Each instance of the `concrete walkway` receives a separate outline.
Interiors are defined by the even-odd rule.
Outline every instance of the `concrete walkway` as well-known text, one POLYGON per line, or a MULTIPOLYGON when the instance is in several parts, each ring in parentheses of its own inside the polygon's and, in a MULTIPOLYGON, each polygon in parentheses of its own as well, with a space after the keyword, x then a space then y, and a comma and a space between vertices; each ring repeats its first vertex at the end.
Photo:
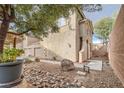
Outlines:
MULTIPOLYGON (((81 68, 81 69, 85 66, 83 65, 87 66, 92 70, 97 70, 101 71, 102 69, 102 61, 100 60, 88 60, 87 64, 86 62, 84 63, 77 63, 79 62, 74 63, 74 66, 77 68, 81 68)), ((39 60, 42 62, 54 64, 56 64, 60 65, 61 62, 60 61, 56 61, 46 60, 41 59, 43 60, 39 60)))
POLYGON ((85 65, 87 66, 92 70, 100 70, 101 71, 103 66, 102 61, 103 60, 89 60, 89 63, 85 65))

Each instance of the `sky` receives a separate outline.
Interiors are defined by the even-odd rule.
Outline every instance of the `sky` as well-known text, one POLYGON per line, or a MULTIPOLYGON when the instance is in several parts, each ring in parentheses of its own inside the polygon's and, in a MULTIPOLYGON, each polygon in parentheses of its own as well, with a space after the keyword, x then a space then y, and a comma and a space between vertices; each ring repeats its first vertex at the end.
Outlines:
MULTIPOLYGON (((102 11, 94 12, 85 12, 84 10, 84 13, 88 19, 92 20, 93 24, 96 24, 94 23, 101 19, 105 17, 110 17, 115 13, 119 11, 121 5, 117 4, 102 4, 102 11)), ((100 40, 94 36, 93 37, 93 43, 100 43, 100 40)))

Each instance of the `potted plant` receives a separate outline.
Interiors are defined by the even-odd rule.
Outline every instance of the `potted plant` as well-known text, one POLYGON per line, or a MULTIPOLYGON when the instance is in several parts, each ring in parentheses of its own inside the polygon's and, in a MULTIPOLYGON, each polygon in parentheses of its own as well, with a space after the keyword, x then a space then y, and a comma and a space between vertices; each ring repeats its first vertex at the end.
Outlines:
POLYGON ((13 49, 5 49, 3 52, 0 56, 0 87, 10 87, 20 82, 21 81, 21 77, 22 69, 23 60, 17 60, 16 58, 22 54, 23 52, 23 50, 19 49, 11 48, 13 49))

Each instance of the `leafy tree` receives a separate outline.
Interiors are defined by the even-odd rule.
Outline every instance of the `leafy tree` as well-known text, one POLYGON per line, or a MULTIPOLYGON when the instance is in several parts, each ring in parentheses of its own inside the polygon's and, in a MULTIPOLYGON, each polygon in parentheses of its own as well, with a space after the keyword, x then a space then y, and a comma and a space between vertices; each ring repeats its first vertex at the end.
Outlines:
POLYGON ((74 6, 77 6, 75 5, 0 5, 0 17, 1 21, 0 36, 0 51, 2 54, 5 39, 6 37, 6 35, 9 29, 9 27, 12 28, 16 28, 14 29, 18 32, 22 32, 31 31, 37 36, 41 36, 39 35, 45 36, 47 33, 48 29, 52 28, 51 29, 51 31, 57 31, 57 19, 63 16, 66 17, 69 15, 69 11, 73 10, 74 6), (10 27, 10 23, 12 23, 11 25, 10 27))
MULTIPOLYGON (((0 7, 0 40, 0 53, 4 52, 3 51, 4 42, 6 37, 6 35, 9 29, 13 29, 17 32, 22 33, 22 34, 27 32, 30 31, 36 36, 40 38, 48 35, 49 31, 50 29, 51 31, 49 32, 56 32, 58 29, 57 20, 61 17, 68 17, 70 12, 74 12, 72 11, 76 8, 85 8, 81 5, 62 5, 64 4, 58 5, 47 5, 49 4, 43 5, 35 5, 37 4, 31 5, 15 5, 5 4, 1 4, 0 7)), ((92 11, 90 11, 90 12, 99 10, 98 9, 99 8, 95 6, 98 6, 96 5, 87 5, 90 6, 94 6, 92 11)), ((90 7, 86 7, 85 9, 86 11, 91 8, 90 7)), ((98 5, 100 7, 102 5, 98 5)))
POLYGON ((107 44, 108 38, 109 35, 112 30, 114 19, 110 17, 105 17, 107 18, 104 18, 97 22, 96 23, 94 27, 94 31, 98 38, 103 40, 103 45, 104 43, 107 44))

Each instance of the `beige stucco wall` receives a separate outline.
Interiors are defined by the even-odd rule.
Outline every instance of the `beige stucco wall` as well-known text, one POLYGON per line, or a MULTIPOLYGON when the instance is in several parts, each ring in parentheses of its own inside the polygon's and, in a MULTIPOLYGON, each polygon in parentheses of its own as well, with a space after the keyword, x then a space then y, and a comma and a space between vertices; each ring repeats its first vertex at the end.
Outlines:
POLYGON ((91 50, 92 52, 92 34, 93 30, 89 25, 90 21, 89 20, 81 23, 80 24, 80 35, 83 39, 83 41, 82 45, 83 43, 82 48, 79 52, 79 62, 82 63, 83 61, 87 61, 86 60, 91 58, 92 54, 91 50), (88 43, 87 44, 87 42, 88 42, 88 43))
POLYGON ((76 58, 77 60, 75 61, 79 61, 79 57, 80 45, 80 30, 81 32, 80 28, 79 21, 82 20, 82 19, 79 13, 76 11, 76 15, 77 13, 76 18, 76 39, 75 37, 76 40, 75 45, 76 43, 75 47, 76 45, 76 51, 75 49, 76 53, 76 58))
MULTIPOLYGON (((25 51, 25 56, 29 56, 29 55, 38 57, 48 59, 57 59, 55 60, 69 59, 73 61, 74 62, 78 62, 80 58, 80 53, 78 52, 81 52, 81 57, 83 60, 87 60, 87 49, 86 40, 88 40, 90 44, 91 42, 92 44, 92 38, 91 40, 92 35, 91 33, 87 35, 87 31, 88 29, 90 30, 87 24, 88 23, 83 23, 79 24, 79 21, 83 19, 77 11, 74 11, 70 16, 66 21, 67 21, 67 24, 60 28, 58 33, 49 33, 49 35, 47 37, 43 38, 43 41, 39 41, 36 39, 31 37, 25 36, 25 38, 23 42, 23 48, 25 51), (81 50, 80 49, 80 37, 83 37, 83 40, 82 45, 83 43, 81 50), (35 43, 36 42, 38 43, 35 43)), ((89 54, 91 54, 90 52, 89 54)))
MULTIPOLYGON (((46 51, 47 53, 47 50, 53 53, 50 54, 52 55, 48 55, 51 60, 52 57, 56 57, 56 59, 60 60, 66 58, 71 60, 75 62, 76 60, 77 62, 76 55, 76 15, 74 12, 67 21, 68 24, 64 26, 59 29, 59 33, 50 33, 47 38, 44 38, 43 41, 40 42, 41 46, 47 49, 46 51)), ((47 58, 47 55, 46 56, 47 58)))

